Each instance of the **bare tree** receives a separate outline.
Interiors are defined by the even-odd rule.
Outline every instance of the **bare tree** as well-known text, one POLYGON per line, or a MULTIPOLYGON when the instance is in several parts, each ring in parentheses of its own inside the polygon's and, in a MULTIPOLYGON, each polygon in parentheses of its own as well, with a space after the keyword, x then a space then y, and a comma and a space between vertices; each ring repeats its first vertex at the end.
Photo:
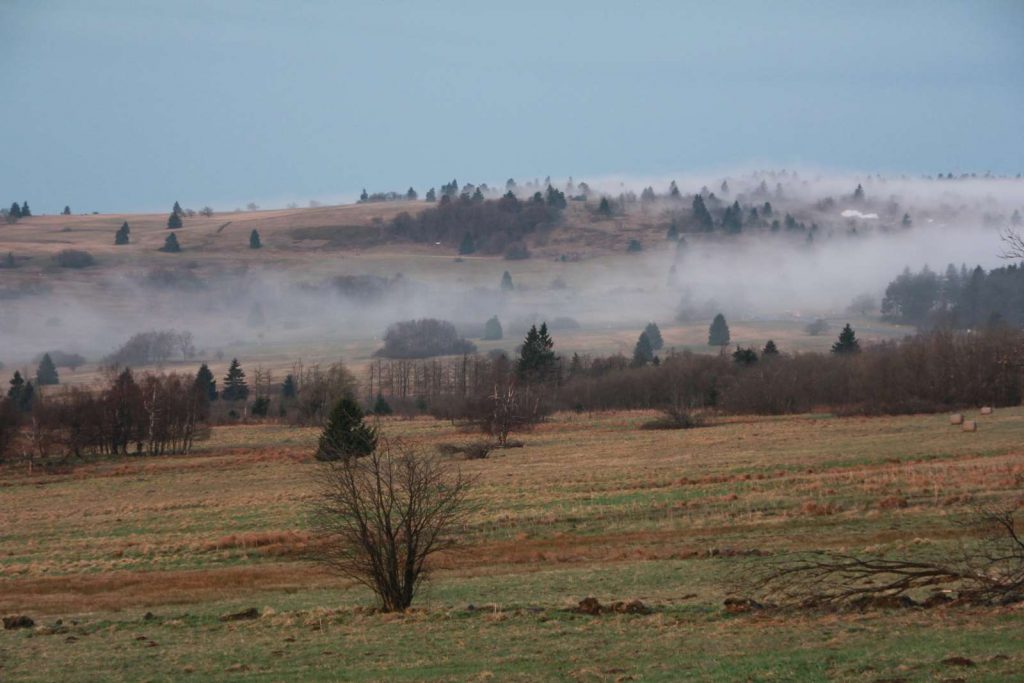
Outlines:
POLYGON ((513 379, 502 386, 496 385, 491 396, 491 410, 485 415, 481 425, 482 429, 494 437, 500 446, 505 447, 513 430, 527 428, 540 421, 543 414, 540 405, 540 398, 532 393, 529 389, 521 390, 513 379))
POLYGON ((455 541, 450 533, 464 523, 470 510, 466 497, 472 481, 459 471, 451 472, 434 456, 415 452, 399 442, 381 441, 376 450, 365 457, 327 463, 320 470, 320 493, 313 512, 314 524, 325 541, 317 547, 315 558, 342 574, 370 588, 377 596, 384 611, 403 611, 410 606, 428 569, 427 560, 436 553, 452 547, 455 541))
POLYGON ((961 601, 975 603, 1024 599, 1024 533, 1020 527, 1019 510, 1013 506, 1000 509, 978 509, 964 525, 974 538, 963 542, 959 551, 916 559, 828 552, 806 553, 784 557, 767 565, 767 569, 752 572, 740 582, 759 590, 770 600, 805 606, 821 606, 848 603, 855 605, 907 599, 912 591, 940 587, 955 589, 961 601))
POLYGON ((1005 247, 999 257, 1006 259, 1019 259, 1024 258, 1024 235, 1012 228, 1006 228, 1001 233, 1001 238, 1005 247))

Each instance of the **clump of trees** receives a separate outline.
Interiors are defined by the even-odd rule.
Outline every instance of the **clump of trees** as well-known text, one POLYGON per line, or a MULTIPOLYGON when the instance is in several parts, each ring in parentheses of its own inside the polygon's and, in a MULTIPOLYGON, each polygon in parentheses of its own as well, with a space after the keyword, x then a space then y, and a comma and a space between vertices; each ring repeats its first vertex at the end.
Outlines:
POLYGON ((481 193, 466 194, 456 197, 449 193, 442 194, 438 204, 413 216, 404 212, 395 217, 387 226, 385 238, 407 240, 420 243, 439 243, 458 249, 460 253, 503 254, 511 245, 524 243, 529 236, 554 228, 560 221, 566 202, 564 193, 549 187, 545 196, 538 192, 530 199, 522 202, 511 191, 498 200, 486 200, 481 193))
POLYGON ((165 363, 179 353, 184 361, 191 358, 196 354, 192 335, 189 331, 155 330, 135 334, 118 349, 104 359, 103 364, 112 367, 122 367, 165 363))
POLYGON ((38 462, 66 461, 72 458, 119 455, 158 455, 189 452, 195 440, 206 436, 209 413, 208 396, 197 388, 194 377, 181 374, 145 374, 137 379, 129 368, 111 376, 106 387, 94 392, 81 387, 68 387, 62 392, 26 397, 32 385, 17 376, 11 381, 11 389, 0 410, 0 440, 7 449, 0 453, 0 460, 18 455, 31 466, 38 462))
POLYGON ((963 265, 958 268, 951 263, 941 275, 926 266, 917 274, 907 269, 887 286, 881 307, 883 317, 891 321, 925 327, 947 326, 964 329, 973 329, 994 324, 1024 326, 1024 267, 1015 264, 986 271, 979 266, 970 271, 963 265))
POLYGON ((452 323, 432 318, 426 318, 395 323, 388 328, 384 336, 384 346, 376 354, 388 358, 423 358, 438 356, 473 353, 477 350, 475 345, 460 335, 452 323))

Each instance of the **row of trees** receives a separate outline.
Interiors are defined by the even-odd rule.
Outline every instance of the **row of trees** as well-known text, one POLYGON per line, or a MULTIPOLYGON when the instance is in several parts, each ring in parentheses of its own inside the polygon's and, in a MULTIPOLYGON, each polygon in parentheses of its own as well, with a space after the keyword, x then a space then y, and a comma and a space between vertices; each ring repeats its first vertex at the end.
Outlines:
POLYGON ((195 440, 205 435, 210 404, 192 376, 180 374, 146 374, 137 379, 129 368, 111 376, 105 388, 95 391, 80 387, 70 387, 60 393, 43 396, 33 392, 31 383, 20 383, 16 373, 7 396, 0 401, 0 461, 19 457, 29 463, 102 455, 158 455, 189 452, 195 440))
POLYGON ((883 316, 892 321, 924 327, 943 326, 972 329, 995 324, 1024 325, 1024 268, 1015 264, 986 271, 979 266, 970 271, 964 264, 959 269, 951 263, 941 275, 926 266, 916 274, 907 269, 887 286, 881 308, 883 316))

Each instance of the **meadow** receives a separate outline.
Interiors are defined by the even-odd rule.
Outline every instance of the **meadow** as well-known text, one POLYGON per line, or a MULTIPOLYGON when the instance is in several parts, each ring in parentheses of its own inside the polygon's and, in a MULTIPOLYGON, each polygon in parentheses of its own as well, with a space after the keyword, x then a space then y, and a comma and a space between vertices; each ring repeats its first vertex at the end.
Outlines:
MULTIPOLYGON (((781 552, 822 548, 918 555, 951 552, 965 539, 957 523, 980 505, 1022 500, 1024 409, 1003 409, 981 419, 978 433, 962 433, 942 415, 842 419, 826 414, 779 417, 717 418, 710 427, 683 431, 640 430, 652 413, 559 414, 522 437, 525 447, 494 452, 487 460, 449 462, 476 477, 472 520, 456 532, 460 546, 439 558, 413 610, 403 615, 375 613, 373 596, 307 559, 314 542, 306 518, 314 493, 316 431, 269 424, 220 427, 190 456, 102 460, 52 474, 0 468, 0 615, 26 614, 36 621, 35 629, 0 631, 0 679, 9 680, 845 680, 858 681, 1011 680, 1024 666, 1024 611, 1019 606, 849 611, 762 610, 732 615, 722 605, 728 596, 746 597, 743 577, 781 552), (588 615, 571 611, 586 596, 608 603, 640 599, 651 613, 588 615), (226 622, 222 616, 256 607, 259 617, 226 622)), ((387 418, 383 430, 422 449, 478 439, 440 420, 387 418)))

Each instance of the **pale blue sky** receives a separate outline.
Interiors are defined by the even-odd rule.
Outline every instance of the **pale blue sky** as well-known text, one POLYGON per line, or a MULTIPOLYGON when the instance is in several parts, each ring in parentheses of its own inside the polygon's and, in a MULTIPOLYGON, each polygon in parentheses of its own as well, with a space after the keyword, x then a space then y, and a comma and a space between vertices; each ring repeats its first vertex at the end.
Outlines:
POLYGON ((27 200, 36 212, 56 212, 69 203, 75 211, 162 210, 178 199, 186 206, 223 208, 356 195, 360 189, 424 189, 456 176, 462 183, 551 176, 658 175, 756 164, 886 172, 1024 172, 1024 1, 924 2, 443 2, 193 2, 0 0, 0 203, 27 200))

